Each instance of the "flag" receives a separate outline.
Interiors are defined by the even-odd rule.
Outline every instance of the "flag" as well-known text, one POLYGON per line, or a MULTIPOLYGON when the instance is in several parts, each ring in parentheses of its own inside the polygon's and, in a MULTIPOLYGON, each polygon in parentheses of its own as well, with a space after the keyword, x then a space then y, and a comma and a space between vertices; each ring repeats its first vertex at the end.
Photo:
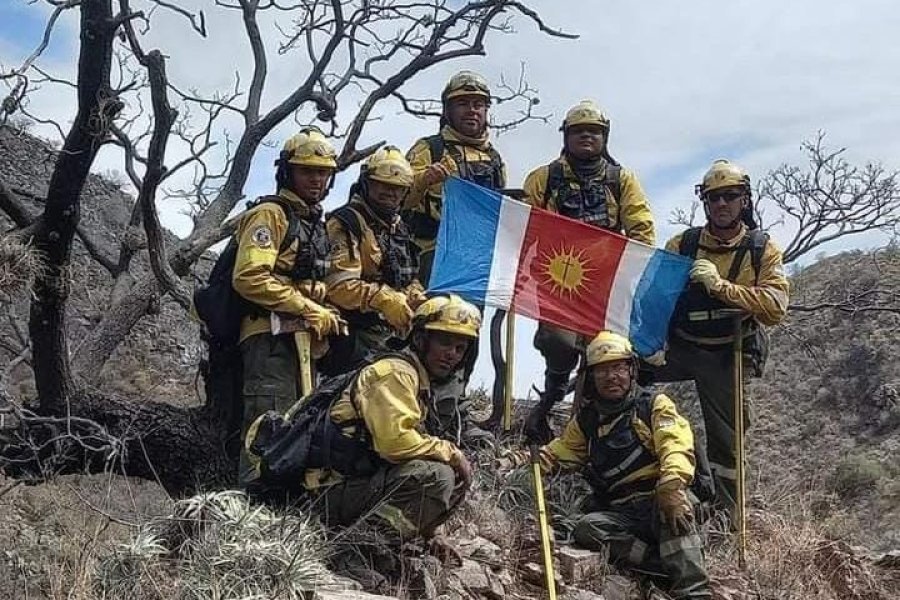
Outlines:
POLYGON ((669 322, 677 301, 687 282, 692 261, 688 258, 649 246, 609 231, 604 230, 504 197, 500 193, 457 178, 450 178, 444 183, 443 206, 429 291, 456 293, 476 304, 504 309, 592 337, 602 330, 610 330, 629 337, 640 355, 646 356, 664 348, 669 322))

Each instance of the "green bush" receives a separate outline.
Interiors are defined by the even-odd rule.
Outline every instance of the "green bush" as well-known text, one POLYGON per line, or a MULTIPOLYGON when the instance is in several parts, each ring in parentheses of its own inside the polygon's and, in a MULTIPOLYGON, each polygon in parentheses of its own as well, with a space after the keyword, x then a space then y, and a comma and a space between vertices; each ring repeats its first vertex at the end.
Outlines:
POLYGON ((857 497, 873 491, 877 486, 880 480, 888 475, 886 468, 877 460, 861 455, 850 455, 840 460, 836 466, 830 481, 830 488, 844 498, 857 497))

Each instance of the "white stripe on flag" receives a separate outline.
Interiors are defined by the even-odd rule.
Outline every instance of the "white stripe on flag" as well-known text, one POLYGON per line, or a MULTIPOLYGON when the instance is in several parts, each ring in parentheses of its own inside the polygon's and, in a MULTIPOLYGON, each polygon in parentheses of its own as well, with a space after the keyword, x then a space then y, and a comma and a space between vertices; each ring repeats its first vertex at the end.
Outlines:
POLYGON ((643 273, 655 251, 652 247, 629 241, 626 245, 621 256, 610 293, 605 322, 605 329, 630 337, 630 326, 634 296, 643 273))
POLYGON ((485 297, 485 304, 508 309, 512 301, 522 246, 529 219, 531 206, 503 197, 501 201, 501 209, 497 227, 490 274, 485 297))

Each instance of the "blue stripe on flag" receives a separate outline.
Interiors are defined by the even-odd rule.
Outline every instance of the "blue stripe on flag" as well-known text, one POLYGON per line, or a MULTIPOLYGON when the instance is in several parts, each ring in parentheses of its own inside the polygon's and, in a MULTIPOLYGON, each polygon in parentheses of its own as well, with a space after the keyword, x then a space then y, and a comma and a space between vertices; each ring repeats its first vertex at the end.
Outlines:
POLYGON ((692 262, 690 258, 662 250, 656 250, 651 257, 638 284, 633 301, 630 325, 630 338, 638 354, 642 356, 647 356, 664 348, 668 332, 668 326, 678 299, 687 283, 692 262))
POLYGON ((437 239, 435 258, 428 287, 429 292, 453 292, 478 305, 483 305, 490 276, 494 249, 500 215, 502 196, 498 193, 452 176, 443 185, 443 209, 437 239))

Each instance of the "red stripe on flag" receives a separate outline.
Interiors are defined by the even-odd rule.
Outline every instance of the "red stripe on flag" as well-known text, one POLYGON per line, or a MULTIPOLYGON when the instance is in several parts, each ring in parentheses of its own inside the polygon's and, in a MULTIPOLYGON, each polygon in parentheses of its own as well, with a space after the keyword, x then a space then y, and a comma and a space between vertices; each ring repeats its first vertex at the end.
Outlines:
POLYGON ((626 243, 625 237, 547 211, 533 209, 531 213, 522 248, 513 301, 515 312, 570 330, 593 336, 603 328, 611 289, 626 243))

